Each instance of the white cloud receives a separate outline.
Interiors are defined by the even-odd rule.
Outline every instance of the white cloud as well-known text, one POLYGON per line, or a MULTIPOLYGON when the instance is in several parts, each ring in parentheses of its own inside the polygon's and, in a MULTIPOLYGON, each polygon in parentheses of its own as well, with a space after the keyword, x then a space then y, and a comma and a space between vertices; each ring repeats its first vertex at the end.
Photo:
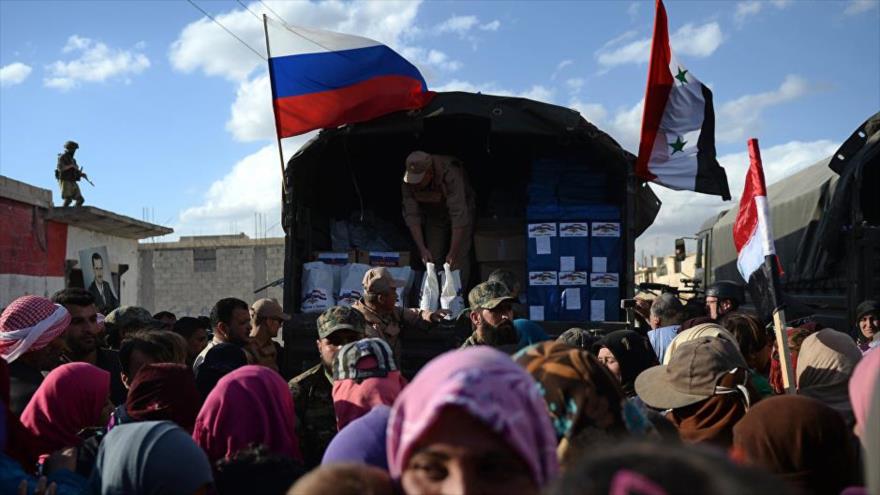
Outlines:
POLYGON ((246 141, 271 140, 275 139, 275 132, 273 111, 271 101, 271 91, 268 74, 265 72, 249 80, 243 81, 238 87, 235 100, 231 107, 230 117, 226 123, 226 128, 238 141, 246 141))
POLYGON ((796 99, 809 93, 812 89, 805 79, 796 75, 788 75, 776 90, 753 94, 748 94, 716 106, 716 139, 721 142, 735 142, 744 139, 747 135, 756 134, 760 130, 762 113, 766 108, 777 105, 796 99))
MULTIPOLYGON (((673 250, 673 240, 678 237, 693 235, 703 222, 712 216, 728 208, 737 207, 749 162, 748 153, 744 151, 719 157, 719 162, 726 170, 733 201, 724 202, 719 197, 700 194, 688 191, 675 191, 659 186, 651 185, 663 203, 655 223, 636 240, 636 252, 640 255, 643 251, 647 255, 670 255, 673 250)), ((794 141, 766 148, 761 151, 767 184, 772 184, 832 154, 840 144, 827 140, 808 142, 794 141)))
MULTIPOLYGON (((713 21, 699 26, 690 23, 683 26, 670 36, 670 41, 674 53, 678 56, 684 55, 704 58, 709 56, 719 47, 723 40, 723 35, 719 24, 713 21)), ((595 54, 598 63, 606 69, 620 65, 633 63, 638 64, 647 63, 650 53, 651 38, 638 39, 625 44, 623 42, 633 38, 637 34, 633 31, 628 31, 606 43, 595 54)))
POLYGON ((636 1, 630 3, 630 4, 627 8, 627 14, 631 19, 635 19, 638 15, 642 2, 636 1))
POLYGON ((633 153, 637 153, 640 138, 642 114, 643 114, 644 99, 629 107, 619 107, 610 118, 610 113, 602 104, 585 102, 575 98, 569 102, 569 106, 579 112, 589 121, 607 133, 613 138, 625 149, 633 153))
POLYGON ((548 103, 553 102, 555 94, 554 90, 541 85, 534 85, 525 90, 517 91, 502 87, 493 82, 475 83, 462 80, 454 79, 433 89, 438 92, 459 91, 488 94, 500 96, 509 96, 525 98, 548 103))
POLYGON ((844 15, 855 15, 869 11, 880 6, 880 1, 876 0, 850 0, 850 1, 844 11, 844 15))
POLYGON ((479 29, 485 31, 491 31, 493 32, 498 31, 501 25, 500 21, 496 19, 487 23, 479 25, 479 29))
POLYGON ((46 67, 48 75, 44 80, 44 86, 65 91, 76 87, 85 82, 103 82, 114 79, 120 79, 126 82, 130 82, 130 76, 139 74, 150 67, 150 61, 144 54, 139 52, 143 45, 132 50, 114 49, 101 42, 73 34, 61 51, 66 54, 78 53, 79 57, 69 61, 56 61, 46 67))
POLYGON ((433 29, 437 34, 454 33, 463 36, 473 28, 479 24, 478 17, 470 15, 472 16, 453 16, 439 24, 433 29))
POLYGON ((770 1, 760 0, 745 0, 737 3, 734 15, 734 19, 737 25, 741 26, 747 18, 759 14, 765 6, 769 5, 778 9, 784 9, 791 5, 791 0, 774 0, 770 1))
MULTIPOLYGON (((252 224, 254 212, 267 213, 270 218, 280 219, 281 199, 281 168, 276 144, 272 143, 235 163, 230 172, 210 185, 200 204, 187 208, 181 212, 174 228, 180 234, 194 233, 227 232, 231 224, 248 225, 252 224)), ((316 133, 310 133, 283 141, 285 161, 289 158, 316 133)))
POLYGON ((565 81, 565 84, 571 93, 575 94, 581 91, 586 81, 582 78, 570 78, 565 81))
POLYGON ((8 87, 20 84, 25 81, 32 71, 32 67, 20 62, 15 62, 0 68, 0 87, 8 87))
POLYGON ((570 59, 564 59, 558 63, 556 68, 551 75, 551 81, 556 80, 557 76, 561 73, 561 71, 568 67, 573 65, 574 61, 570 59))
MULTIPOLYGON (((274 14, 265 8, 264 3, 268 4, 281 18, 299 25, 368 37, 383 43, 398 51, 404 47, 403 38, 411 33, 420 1, 342 2, 294 2, 265 0, 249 4, 248 8, 258 15, 265 14, 274 18, 274 14)), ((173 67, 177 70, 185 72, 200 71, 207 75, 223 77, 238 82, 244 81, 257 69, 265 66, 266 62, 206 17, 186 25, 170 48, 169 57, 173 67)), ((262 25, 245 9, 239 8, 223 13, 216 14, 215 18, 261 54, 265 52, 265 38, 262 25)))

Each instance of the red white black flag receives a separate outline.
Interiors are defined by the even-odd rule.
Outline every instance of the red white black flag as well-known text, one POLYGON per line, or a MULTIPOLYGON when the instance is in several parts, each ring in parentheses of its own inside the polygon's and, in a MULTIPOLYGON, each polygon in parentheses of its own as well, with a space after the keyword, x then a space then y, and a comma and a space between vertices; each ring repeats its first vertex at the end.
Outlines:
POLYGON ((733 231, 734 242, 737 252, 737 267, 744 280, 748 282, 752 297, 759 313, 765 321, 779 306, 782 301, 779 291, 779 264, 776 254, 762 163, 757 140, 753 138, 748 141, 750 164, 733 231))
POLYGON ((725 200, 731 199, 725 171, 717 162, 714 138, 715 128, 712 92, 704 85, 676 59, 670 47, 666 12, 661 0, 657 0, 654 29, 641 133, 641 139, 635 173, 642 178, 676 190, 690 190, 707 194, 720 195, 725 200))

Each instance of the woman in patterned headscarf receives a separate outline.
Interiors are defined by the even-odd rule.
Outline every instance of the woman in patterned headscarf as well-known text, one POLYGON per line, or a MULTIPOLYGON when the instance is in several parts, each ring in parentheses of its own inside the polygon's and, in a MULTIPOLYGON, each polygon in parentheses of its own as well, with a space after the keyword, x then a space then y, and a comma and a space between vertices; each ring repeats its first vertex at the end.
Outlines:
MULTIPOLYGON (((626 433, 624 396, 616 379, 594 356, 585 350, 557 342, 546 342, 526 348, 516 355, 515 360, 528 371, 537 382, 541 393, 546 403, 559 443, 557 454, 560 459, 567 462, 579 449, 582 444, 619 436, 626 433)), ((642 423, 644 418, 637 416, 642 423)))

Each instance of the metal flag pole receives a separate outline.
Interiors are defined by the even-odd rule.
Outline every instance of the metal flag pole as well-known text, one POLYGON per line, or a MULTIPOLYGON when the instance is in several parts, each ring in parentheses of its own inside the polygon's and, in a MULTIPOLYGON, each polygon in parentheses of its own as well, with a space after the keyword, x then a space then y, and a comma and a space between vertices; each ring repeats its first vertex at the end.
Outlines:
POLYGON ((282 197, 283 203, 286 203, 285 170, 281 140, 278 130, 278 118, 274 104, 276 96, 273 83, 274 77, 271 61, 271 55, 268 31, 268 20, 266 14, 263 14, 264 33, 266 44, 267 59, 272 99, 273 116, 275 125, 276 135, 276 141, 279 157, 282 182, 281 181, 282 197))

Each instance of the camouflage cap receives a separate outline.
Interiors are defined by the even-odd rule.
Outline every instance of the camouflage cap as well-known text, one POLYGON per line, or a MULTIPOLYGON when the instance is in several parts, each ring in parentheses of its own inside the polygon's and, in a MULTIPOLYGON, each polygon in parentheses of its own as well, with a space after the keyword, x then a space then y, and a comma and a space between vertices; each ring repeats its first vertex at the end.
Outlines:
POLYGON ((77 149, 79 148, 79 144, 74 141, 67 141, 64 145, 65 150, 66 149, 77 149))
POLYGON ((144 308, 135 306, 122 306, 108 313, 104 320, 105 325, 123 331, 136 330, 159 329, 165 327, 162 322, 153 318, 149 311, 144 308))
POLYGON ((384 377, 393 371, 399 371, 393 357, 393 353, 387 342, 380 338, 367 338, 344 345, 339 351, 334 359, 332 373, 334 380, 343 380, 347 379, 360 380, 373 377, 384 377), (375 363, 357 365, 361 360, 372 357, 375 363))
POLYGON ((335 332, 341 330, 351 330, 361 334, 365 334, 365 328, 366 322, 362 314, 358 311, 350 307, 342 306, 336 306, 326 309, 317 320, 317 325, 319 338, 326 338, 335 332))
POLYGON ((422 151, 414 151, 407 156, 406 163, 406 170, 403 181, 408 184, 419 184, 424 176, 429 167, 433 164, 433 159, 431 155, 422 151))
POLYGON ((503 302, 514 302, 517 300, 511 296, 511 292, 505 284, 497 281, 488 281, 477 285, 469 292, 468 299, 472 311, 478 309, 493 309, 503 302))

